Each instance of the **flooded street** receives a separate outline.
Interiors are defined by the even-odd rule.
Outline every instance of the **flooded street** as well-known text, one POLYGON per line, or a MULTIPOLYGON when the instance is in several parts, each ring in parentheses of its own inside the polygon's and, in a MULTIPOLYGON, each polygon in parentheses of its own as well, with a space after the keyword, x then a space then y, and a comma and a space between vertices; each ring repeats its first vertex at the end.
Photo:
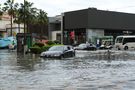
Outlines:
POLYGON ((44 59, 39 57, 39 55, 34 55, 28 54, 24 56, 20 54, 18 54, 14 51, 2 50, 0 50, 0 90, 134 90, 135 88, 135 52, 133 51, 110 51, 108 54, 108 51, 89 51, 91 52, 83 51, 77 51, 76 53, 76 57, 63 59, 62 60, 54 59, 44 59))

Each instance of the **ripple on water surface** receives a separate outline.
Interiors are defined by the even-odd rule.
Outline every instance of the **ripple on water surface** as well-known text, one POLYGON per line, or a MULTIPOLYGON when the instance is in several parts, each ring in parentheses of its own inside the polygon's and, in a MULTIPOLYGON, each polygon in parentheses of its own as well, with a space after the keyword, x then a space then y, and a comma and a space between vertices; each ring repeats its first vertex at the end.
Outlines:
POLYGON ((45 59, 39 58, 39 56, 29 54, 24 57, 23 55, 19 55, 14 52, 9 52, 5 50, 1 51, 0 52, 0 90, 52 90, 102 90, 134 90, 135 86, 135 62, 133 59, 127 60, 117 59, 119 60, 102 60, 91 58, 92 51, 85 55, 90 57, 85 58, 82 54, 82 57, 77 56, 73 58, 69 58, 60 60, 56 59, 45 59))

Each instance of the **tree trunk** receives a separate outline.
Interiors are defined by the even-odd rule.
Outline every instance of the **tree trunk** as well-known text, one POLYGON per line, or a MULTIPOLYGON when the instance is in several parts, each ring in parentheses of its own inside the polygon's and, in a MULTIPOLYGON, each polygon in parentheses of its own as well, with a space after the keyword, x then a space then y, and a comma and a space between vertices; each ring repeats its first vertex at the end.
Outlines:
POLYGON ((40 30, 40 39, 42 42, 42 25, 41 23, 40 30))
POLYGON ((12 35, 12 13, 11 16, 11 22, 10 20, 11 24, 11 37, 12 35))
POLYGON ((20 34, 20 24, 18 24, 18 30, 20 34))

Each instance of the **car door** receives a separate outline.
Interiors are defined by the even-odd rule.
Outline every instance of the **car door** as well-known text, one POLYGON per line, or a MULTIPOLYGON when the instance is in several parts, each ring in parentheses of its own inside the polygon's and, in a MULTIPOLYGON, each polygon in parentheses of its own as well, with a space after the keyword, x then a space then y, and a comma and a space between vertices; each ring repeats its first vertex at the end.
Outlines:
POLYGON ((66 46, 65 49, 64 56, 67 57, 71 57, 72 55, 72 50, 70 46, 66 46))
POLYGON ((64 47, 63 56, 66 57, 68 57, 68 49, 65 45, 64 47))
POLYGON ((74 56, 74 51, 72 46, 68 46, 68 57, 70 57, 74 56))

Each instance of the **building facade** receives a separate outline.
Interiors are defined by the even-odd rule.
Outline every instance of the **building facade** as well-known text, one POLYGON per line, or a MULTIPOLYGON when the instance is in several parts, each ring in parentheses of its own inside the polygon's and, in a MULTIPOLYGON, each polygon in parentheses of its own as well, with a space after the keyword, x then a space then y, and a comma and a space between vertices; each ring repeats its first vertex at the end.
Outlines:
MULTIPOLYGON (((10 22, 11 18, 8 14, 9 13, 3 13, 2 17, 1 15, 0 26, 0 37, 4 37, 11 36, 11 20, 10 22)), ((12 28, 12 36, 16 36, 17 33, 23 33, 24 29, 23 31, 23 25, 22 24, 18 26, 18 24, 13 23, 12 28)), ((12 22, 13 22, 13 21, 12 20, 12 22)))
POLYGON ((133 14, 118 12, 108 11, 98 10, 94 8, 89 8, 87 9, 79 10, 77 11, 65 12, 63 18, 63 34, 63 43, 66 44, 72 44, 77 42, 78 43, 82 43, 88 41, 94 43, 96 43, 96 40, 106 36, 113 36, 114 38, 119 35, 130 34, 131 34, 135 35, 135 14, 133 14))
POLYGON ((54 40, 61 41, 61 37, 62 39, 61 34, 62 33, 61 28, 62 16, 60 15, 58 15, 54 17, 49 17, 49 23, 48 27, 49 35, 49 40, 56 41, 54 40))

